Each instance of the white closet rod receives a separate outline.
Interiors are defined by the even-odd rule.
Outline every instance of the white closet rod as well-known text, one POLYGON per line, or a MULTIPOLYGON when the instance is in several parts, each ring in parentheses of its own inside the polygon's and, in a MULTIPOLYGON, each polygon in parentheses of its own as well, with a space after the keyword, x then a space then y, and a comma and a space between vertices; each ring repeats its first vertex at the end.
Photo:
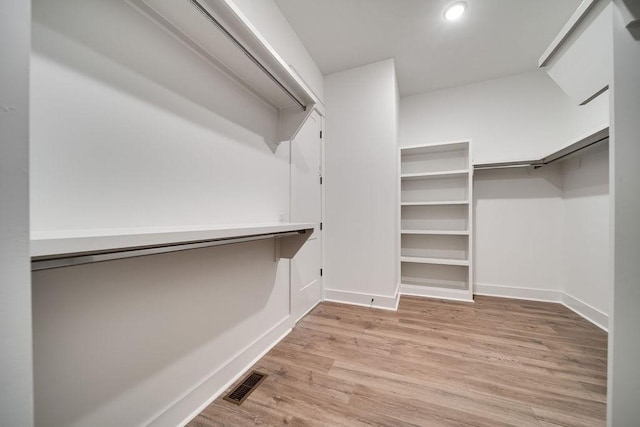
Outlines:
POLYGON ((133 249, 89 254, 85 253, 67 255, 56 257, 45 257, 33 259, 31 263, 31 270, 36 271, 64 267, 122 259, 166 253, 210 247, 231 244, 274 238, 281 238, 294 236, 307 233, 303 229, 302 231, 282 232, 232 238, 215 239, 206 241, 187 243, 170 244, 166 245, 149 247, 142 247, 133 249))
POLYGON ((296 103, 305 112, 307 107, 272 74, 248 49, 238 40, 205 8, 196 0, 188 0, 195 8, 213 24, 240 50, 264 73, 296 103))

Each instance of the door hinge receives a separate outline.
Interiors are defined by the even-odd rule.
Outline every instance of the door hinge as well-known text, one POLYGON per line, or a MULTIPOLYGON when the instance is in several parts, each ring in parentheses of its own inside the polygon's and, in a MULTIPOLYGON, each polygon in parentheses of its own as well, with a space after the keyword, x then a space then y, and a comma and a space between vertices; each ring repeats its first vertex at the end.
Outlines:
POLYGON ((323 183, 323 177, 322 176, 318 177, 320 178, 320 185, 324 184, 323 183))
POLYGON ((323 132, 321 129, 320 134, 320 139, 324 138, 323 137, 323 132))
POLYGON ((323 228, 323 224, 321 221, 320 225, 320 229, 322 232, 323 228))
POLYGON ((321 267, 320 272, 320 276, 323 276, 323 270, 321 267))

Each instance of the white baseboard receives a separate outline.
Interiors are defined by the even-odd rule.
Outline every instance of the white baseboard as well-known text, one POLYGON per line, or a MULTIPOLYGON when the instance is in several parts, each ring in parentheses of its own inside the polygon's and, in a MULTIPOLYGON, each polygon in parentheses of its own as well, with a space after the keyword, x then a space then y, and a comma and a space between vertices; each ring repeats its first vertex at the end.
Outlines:
POLYGON ((605 331, 608 331, 608 315, 586 303, 566 293, 563 293, 561 303, 568 308, 600 328, 605 331))
POLYGON ((474 286, 474 294, 478 295, 508 298, 558 303, 562 301, 562 291, 558 290, 540 289, 514 287, 498 285, 482 284, 476 283, 474 286))
POLYGON ((163 412, 147 424, 151 426, 184 426, 196 416, 237 380, 253 365, 278 343, 291 332, 291 316, 287 316, 260 337, 248 345, 220 367, 201 383, 186 393, 163 412))
POLYGON ((439 288, 416 285, 402 284, 400 287, 400 294, 402 295, 423 297, 430 298, 467 302, 474 302, 469 291, 451 290, 444 288, 439 288))
POLYGON ((293 328, 297 323, 299 321, 307 315, 323 301, 324 300, 318 300, 315 304, 303 313, 298 319, 294 319, 292 315, 291 317, 292 321, 291 327, 293 328))
POLYGON ((399 300, 398 285, 396 288, 395 296, 388 296, 373 294, 369 294, 346 291, 327 289, 324 290, 324 300, 327 301, 374 308, 397 311, 399 300), (373 303, 370 301, 373 299, 373 303))
POLYGON ((527 300, 560 303, 574 312, 605 331, 608 331, 608 315, 569 294, 559 290, 523 288, 512 287, 499 285, 475 284, 475 290, 474 294, 480 295, 527 300))

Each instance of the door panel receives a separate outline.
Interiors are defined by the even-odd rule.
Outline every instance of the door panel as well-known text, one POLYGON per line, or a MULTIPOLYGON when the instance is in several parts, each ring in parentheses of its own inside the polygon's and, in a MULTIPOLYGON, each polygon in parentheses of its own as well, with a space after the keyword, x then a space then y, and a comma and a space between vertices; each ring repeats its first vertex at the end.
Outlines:
POLYGON ((320 180, 321 172, 321 143, 320 132, 322 128, 321 116, 314 112, 291 144, 291 222, 310 222, 315 224, 314 232, 292 260, 291 265, 291 313, 296 321, 321 300, 322 286, 320 271, 322 264, 322 241, 320 227, 322 215, 322 196, 320 180))

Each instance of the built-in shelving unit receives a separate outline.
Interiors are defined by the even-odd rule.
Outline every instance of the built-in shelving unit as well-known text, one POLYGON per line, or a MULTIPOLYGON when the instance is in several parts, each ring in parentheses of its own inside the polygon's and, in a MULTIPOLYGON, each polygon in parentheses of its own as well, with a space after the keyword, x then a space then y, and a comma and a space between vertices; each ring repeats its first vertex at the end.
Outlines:
POLYGON ((280 257, 290 258, 311 234, 315 224, 309 223, 269 223, 267 224, 251 224, 215 226, 169 227, 137 228, 36 232, 31 235, 31 244, 32 269, 37 270, 54 268, 149 255, 186 250, 266 239, 280 239, 284 242, 280 257))
POLYGON ((401 293, 412 295, 468 301, 472 301, 472 210, 469 202, 472 198, 473 169, 471 165, 471 144, 468 140, 400 148, 400 244, 401 293))
POLYGON ((304 82, 278 54, 240 10, 232 0, 127 0, 144 14, 167 30, 199 55, 203 57, 267 103, 280 111, 280 141, 292 140, 311 113, 318 101, 304 82))

